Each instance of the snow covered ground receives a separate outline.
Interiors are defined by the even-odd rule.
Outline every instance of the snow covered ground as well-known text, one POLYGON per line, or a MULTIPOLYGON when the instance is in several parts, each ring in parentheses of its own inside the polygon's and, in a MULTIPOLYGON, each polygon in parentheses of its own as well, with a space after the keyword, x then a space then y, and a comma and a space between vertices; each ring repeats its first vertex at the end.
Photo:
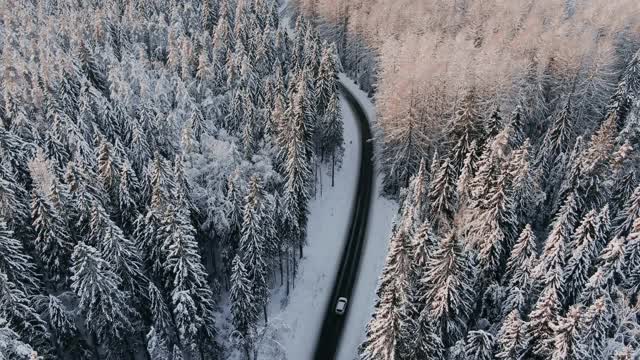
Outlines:
MULTIPOLYGON (((273 294, 270 307, 271 321, 277 324, 280 345, 284 348, 288 360, 311 359, 320 327, 333 284, 347 233, 356 186, 360 156, 359 135, 355 118, 346 101, 341 98, 341 105, 344 123, 345 153, 342 168, 336 173, 336 187, 330 188, 330 177, 325 169, 322 175, 322 194, 318 193, 316 198, 311 202, 308 229, 308 244, 305 249, 305 255, 300 264, 300 271, 296 280, 296 287, 292 291, 286 305, 283 300, 285 289, 281 287, 273 294)), ((366 243, 364 249, 360 272, 354 295, 350 301, 346 328, 342 341, 339 359, 353 359, 357 352, 357 346, 362 340, 365 327, 372 309, 377 278, 381 270, 386 252, 388 236, 391 228, 391 222, 396 211, 396 204, 384 198, 374 196, 371 209, 366 243)), ((364 93, 348 78, 341 76, 341 80, 354 92, 372 120, 375 115, 374 107, 364 93)))

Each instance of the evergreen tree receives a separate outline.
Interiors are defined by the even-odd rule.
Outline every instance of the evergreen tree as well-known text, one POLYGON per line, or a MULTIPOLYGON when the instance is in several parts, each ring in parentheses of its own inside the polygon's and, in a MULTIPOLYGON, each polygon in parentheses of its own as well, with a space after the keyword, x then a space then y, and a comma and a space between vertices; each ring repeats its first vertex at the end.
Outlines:
POLYGON ((631 196, 626 200, 625 204, 614 220, 613 222, 614 226, 613 233, 614 236, 626 237, 629 233, 635 220, 640 217, 640 185, 634 189, 634 190, 631 196))
POLYGON ((519 311, 514 308, 509 314, 503 323, 497 335, 497 348, 496 359, 512 360, 517 360, 521 358, 520 356, 526 345, 526 338, 524 332, 524 322, 521 320, 519 311))
POLYGON ((146 292, 146 283, 147 279, 142 270, 142 260, 137 248, 134 243, 124 235, 122 231, 109 217, 105 210, 98 204, 94 204, 91 215, 91 232, 89 238, 91 244, 95 244, 99 251, 102 258, 109 263, 112 269, 122 281, 121 286, 136 299, 140 299, 146 292))
MULTIPOLYGON (((329 109, 331 98, 337 97, 338 91, 336 68, 336 57, 334 44, 330 46, 325 42, 323 45, 317 79, 316 90, 316 108, 320 117, 325 116, 325 112, 329 109)), ((324 127, 324 131, 328 128, 324 127)))
POLYGON ((160 231, 162 242, 162 252, 164 260, 162 267, 164 271, 166 282, 166 288, 170 290, 173 308, 174 319, 183 350, 194 352, 198 349, 202 356, 212 356, 217 346, 214 339, 216 332, 213 315, 213 294, 209 286, 205 269, 201 262, 201 258, 195 237, 195 230, 190 221, 188 212, 182 204, 177 207, 170 206, 164 216, 160 231))
POLYGON ((437 237, 433 231, 429 221, 425 220, 418 228, 412 241, 411 246, 413 250, 413 263, 416 268, 422 270, 426 269, 427 262, 431 257, 439 242, 437 237))
POLYGON ((335 174, 336 167, 340 167, 344 151, 343 127, 343 123, 340 110, 337 92, 333 92, 330 96, 324 114, 322 128, 320 131, 322 138, 321 142, 322 146, 322 154, 329 154, 331 161, 331 168, 332 186, 334 186, 335 174))
POLYGON ((427 360, 435 360, 445 358, 445 350, 441 338, 436 333, 433 325, 430 319, 428 319, 428 312, 422 312, 419 317, 417 322, 419 325, 417 333, 410 334, 415 340, 415 344, 413 348, 415 351, 415 358, 427 360))
POLYGON ((427 263, 427 270, 421 280, 422 284, 427 290, 424 300, 429 308, 429 316, 433 319, 445 346, 449 346, 459 339, 464 335, 468 320, 472 310, 474 295, 473 280, 473 266, 455 235, 451 234, 442 240, 427 263))
POLYGON ((405 311, 409 308, 407 302, 407 292, 409 284, 410 258, 409 234, 410 228, 409 217, 403 217, 397 231, 392 236, 383 271, 380 277, 377 293, 378 298, 375 309, 373 319, 368 323, 366 339, 361 348, 361 360, 393 359, 411 350, 407 330, 411 328, 406 322, 407 318, 405 311))
POLYGON ((103 139, 101 139, 98 151, 97 163, 98 165, 98 175, 101 183, 105 190, 113 197, 117 193, 118 185, 118 179, 117 177, 119 172, 112 151, 112 146, 103 139))
POLYGON ((477 170, 478 156, 477 152, 478 152, 476 140, 473 140, 470 145, 469 150, 464 160, 460 174, 457 181, 457 192, 459 200, 460 207, 462 208, 466 203, 469 199, 470 195, 469 182, 473 179, 475 175, 477 170))
POLYGON ((8 228, 13 231, 17 238, 26 240, 26 238, 31 236, 31 222, 30 211, 28 203, 28 193, 22 184, 16 181, 17 175, 8 159, 0 162, 0 217, 6 219, 8 228))
POLYGON ((602 359, 606 357, 606 353, 608 340, 608 334, 612 325, 609 303, 605 300, 605 296, 595 300, 592 305, 588 307, 580 319, 579 332, 579 344, 581 345, 583 352, 579 354, 581 359, 602 359))
POLYGON ((35 268, 34 261, 25 251, 21 243, 13 237, 13 232, 7 228, 7 223, 0 217, 0 271, 4 272, 8 279, 10 281, 17 286, 19 290, 29 295, 34 294, 39 288, 40 283, 35 268))
POLYGON ((153 331, 159 346, 163 342, 175 339, 175 333, 170 310, 167 305, 161 292, 152 282, 149 282, 148 290, 149 308, 151 314, 153 331))
MULTIPOLYGON (((100 344, 108 343, 114 345, 119 342, 124 342, 126 338, 133 330, 131 320, 135 312, 129 304, 129 296, 120 289, 122 280, 112 269, 109 263, 104 260, 96 249, 81 242, 75 246, 72 258, 73 263, 72 272, 72 282, 71 287, 78 298, 78 308, 84 316, 85 326, 100 344)), ((130 352, 134 349, 125 349, 130 352)), ((116 352, 116 347, 111 349, 116 352)))
MULTIPOLYGON (((252 287, 251 291, 255 302, 256 309, 263 307, 266 321, 266 307, 269 293, 266 281, 267 275, 267 261, 266 257, 269 252, 269 239, 274 236, 275 231, 272 227, 273 223, 267 211, 265 195, 261 182, 257 176, 253 176, 250 181, 249 187, 249 191, 245 199, 245 205, 244 209, 240 243, 240 253, 242 257, 242 263, 246 265, 249 279, 252 287)), ((257 313, 252 315, 257 317, 257 313)))
POLYGON ((176 345, 173 346, 172 355, 172 360, 183 360, 184 358, 183 351, 176 345))
POLYGON ((48 355, 51 349, 50 339, 50 335, 45 323, 33 307, 31 298, 18 287, 18 285, 11 281, 5 273, 0 268, 0 316, 8 322, 9 326, 17 332, 23 340, 31 344, 40 352, 44 355, 48 355))
POLYGON ((4 318, 0 317, 0 354, 7 359, 26 360, 32 359, 35 351, 28 343, 23 342, 15 331, 11 329, 4 318))
POLYGON ((429 191, 429 198, 431 206, 431 221, 435 228, 441 232, 446 232, 452 222, 456 209, 456 201, 455 170, 449 159, 445 159, 436 173, 432 175, 432 178, 429 191))
POLYGON ((118 213, 119 222, 122 229, 125 233, 130 234, 133 232, 133 224, 135 220, 139 215, 138 206, 136 199, 139 192, 139 185, 137 177, 129 162, 125 159, 122 164, 119 176, 119 183, 117 195, 119 212, 118 213))
POLYGON ((468 333, 465 346, 465 352, 467 359, 480 360, 489 360, 493 359, 493 352, 495 340, 492 334, 483 330, 473 330, 468 333))
POLYGON ((572 192, 565 200, 552 223, 551 230, 544 245, 539 264, 536 270, 536 280, 537 288, 543 288, 547 286, 552 285, 559 295, 561 294, 563 278, 563 269, 571 250, 568 244, 576 222, 577 213, 577 206, 575 196, 572 192))
POLYGON ((147 342, 146 348, 149 356, 151 360, 157 360, 170 359, 170 354, 167 345, 166 340, 159 335, 156 331, 154 327, 152 326, 146 336, 147 342))
POLYGON ((284 135, 288 140, 286 146, 283 150, 284 154, 284 173, 285 182, 284 191, 284 216, 285 232, 294 246, 297 244, 302 256, 302 249, 305 239, 305 230, 308 216, 309 186, 311 179, 311 172, 308 154, 307 131, 304 114, 302 110, 303 94, 297 92, 290 108, 298 110, 288 110, 289 114, 288 125, 284 135))
POLYGON ((574 121, 572 111, 571 100, 569 99, 565 100, 564 104, 554 116, 551 125, 544 138, 542 148, 548 155, 547 161, 550 163, 561 153, 566 152, 568 148, 572 144, 574 137, 574 121))
POLYGON ((640 218, 635 221, 628 237, 624 245, 624 260, 623 264, 624 283, 624 287, 628 289, 632 295, 637 294, 640 289, 640 218))
POLYGON ((584 359, 586 350, 579 341, 580 332, 579 328, 583 309, 578 306, 572 306, 564 317, 560 317, 556 324, 551 325, 554 332, 553 338, 549 341, 553 343, 553 347, 550 354, 550 358, 554 360, 573 360, 584 359))
POLYGON ((599 221, 594 210, 585 215, 579 227, 576 229, 571 246, 572 251, 571 256, 566 266, 564 274, 564 293, 567 304, 573 304, 587 282, 590 269, 597 255, 596 243, 597 231, 599 221))
POLYGON ((607 246, 600 255, 597 261, 597 270, 591 276, 587 282, 582 292, 580 300, 582 304, 589 305, 593 303, 598 298, 604 295, 609 294, 613 295, 617 293, 617 284, 621 284, 625 278, 623 270, 624 260, 624 248, 623 239, 619 238, 614 238, 607 246))
POLYGON ((248 273, 244 266, 240 258, 237 254, 233 261, 233 267, 231 281, 230 299, 231 303, 231 310, 233 318, 232 322, 236 331, 235 335, 249 357, 250 350, 253 345, 253 339, 257 316, 256 300, 253 293, 251 281, 248 273))
POLYGON ((45 296, 40 295, 35 297, 34 302, 34 307, 47 323, 52 336, 52 340, 56 347, 56 353, 58 357, 62 357, 65 352, 74 357, 80 359, 88 359, 88 356, 92 356, 85 342, 79 338, 80 334, 75 323, 74 313, 64 304, 66 294, 62 294, 61 297, 51 295, 45 296))
POLYGON ((451 127, 449 137, 454 145, 452 151, 451 162, 457 176, 463 165, 464 160, 470 148, 471 142, 475 140, 483 142, 485 138, 485 125, 484 120, 477 110, 478 104, 477 96, 473 90, 466 93, 461 103, 460 107, 456 112, 454 121, 451 127))
POLYGON ((509 283, 510 286, 515 286, 524 289, 530 289, 533 284, 533 272, 537 264, 537 241, 530 224, 527 224, 521 233, 512 250, 511 255, 507 263, 506 272, 503 278, 504 281, 509 283))
POLYGON ((36 232, 35 244, 39 255, 43 262, 48 278, 51 282, 54 288, 65 285, 68 276, 68 272, 73 245, 67 227, 58 211, 47 199, 43 197, 35 190, 32 194, 32 210, 33 226, 36 232))
POLYGON ((540 358, 544 358, 551 355, 553 344, 551 341, 554 335, 553 324, 561 309, 561 304, 556 289, 552 286, 547 286, 537 301, 529 316, 530 321, 525 324, 525 335, 528 340, 527 351, 525 356, 540 358))

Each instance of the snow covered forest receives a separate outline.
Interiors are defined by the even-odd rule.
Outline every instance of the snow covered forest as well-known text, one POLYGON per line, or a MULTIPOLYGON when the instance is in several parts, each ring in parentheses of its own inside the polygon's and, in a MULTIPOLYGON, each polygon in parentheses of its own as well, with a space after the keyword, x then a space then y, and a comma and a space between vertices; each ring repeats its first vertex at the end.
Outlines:
POLYGON ((336 47, 320 39, 314 28, 300 18, 292 31, 280 20, 278 0, 78 0, 4 0, 0 2, 0 336, 0 359, 108 359, 189 360, 230 358, 234 352, 253 358, 258 329, 269 321, 266 309, 271 288, 294 286, 299 257, 303 256, 308 202, 318 187, 315 179, 320 171, 331 174, 340 166, 343 149, 343 129, 337 87, 339 64, 336 47), (219 322, 230 323, 231 331, 221 332, 219 322))
POLYGON ((376 141, 377 155, 385 178, 383 192, 401 203, 392 231, 385 265, 378 284, 375 307, 359 352, 361 360, 494 359, 634 359, 640 356, 640 247, 640 45, 640 4, 636 1, 545 0, 541 1, 412 0, 336 1, 297 0, 298 10, 313 19, 323 37, 336 41, 344 69, 374 96, 378 113, 376 141))

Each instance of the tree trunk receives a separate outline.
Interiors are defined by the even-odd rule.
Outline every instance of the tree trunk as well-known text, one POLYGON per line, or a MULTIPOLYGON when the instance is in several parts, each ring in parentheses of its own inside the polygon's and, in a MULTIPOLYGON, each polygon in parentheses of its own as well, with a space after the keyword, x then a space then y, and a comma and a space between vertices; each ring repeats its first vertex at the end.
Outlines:
POLYGON ((335 183, 335 151, 336 150, 332 151, 332 163, 331 180, 331 186, 334 187, 335 183))
POLYGON ((288 297, 290 293, 290 267, 289 252, 287 248, 286 265, 286 277, 287 275, 286 282, 286 296, 288 297))
POLYGON ((302 237, 301 235, 299 241, 299 245, 300 259, 304 258, 303 257, 303 244, 304 242, 302 237))
POLYGON ((282 250, 283 249, 279 248, 279 266, 281 282, 280 281, 280 286, 283 286, 284 282, 283 273, 283 263, 282 250))
POLYGON ((268 320, 267 307, 266 302, 263 306, 263 310, 264 314, 265 326, 268 322, 268 320))
POLYGON ((293 260, 293 265, 292 270, 293 272, 291 282, 292 280, 292 287, 295 288, 295 281, 297 269, 297 261, 295 253, 295 248, 291 249, 293 250, 291 256, 293 260))
POLYGON ((96 360, 101 360, 100 355, 99 348, 99 344, 96 336, 94 334, 91 335, 93 345, 94 353, 96 357, 96 360))

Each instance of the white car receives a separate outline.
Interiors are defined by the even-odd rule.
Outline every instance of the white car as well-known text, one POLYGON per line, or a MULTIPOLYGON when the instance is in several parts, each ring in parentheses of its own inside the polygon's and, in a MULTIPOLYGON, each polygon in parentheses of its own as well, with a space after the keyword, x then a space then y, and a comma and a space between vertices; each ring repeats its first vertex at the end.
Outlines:
POLYGON ((340 297, 337 302, 336 305, 335 311, 337 315, 342 315, 345 313, 348 301, 347 298, 343 297, 340 297))

